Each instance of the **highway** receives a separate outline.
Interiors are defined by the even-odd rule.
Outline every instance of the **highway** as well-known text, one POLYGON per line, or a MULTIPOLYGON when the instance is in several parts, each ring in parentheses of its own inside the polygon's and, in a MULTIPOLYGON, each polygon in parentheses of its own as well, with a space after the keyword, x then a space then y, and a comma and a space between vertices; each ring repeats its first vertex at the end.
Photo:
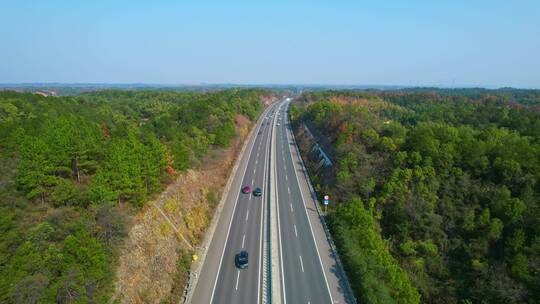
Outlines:
POLYGON ((290 101, 282 100, 266 109, 259 120, 247 143, 245 151, 240 157, 237 169, 231 177, 230 188, 225 190, 225 199, 222 211, 216 214, 217 222, 196 283, 188 295, 188 303, 237 303, 242 304, 267 303, 271 294, 271 303, 347 303, 344 291, 344 283, 317 211, 317 201, 306 177, 300 156, 296 148, 286 113, 290 101), (273 241, 271 255, 266 257, 271 263, 280 267, 272 267, 272 279, 267 282, 266 270, 263 266, 263 244, 268 241, 268 234, 263 228, 271 226, 267 223, 269 216, 273 225, 270 234, 273 241), (240 270, 234 265, 234 256, 241 250, 249 251, 249 268, 240 270), (241 193, 242 186, 260 187, 263 191, 262 197, 241 193), (271 217, 266 213, 273 209, 271 217))
MULTIPOLYGON (((334 300, 332 296, 325 271, 322 262, 321 254, 315 241, 316 236, 313 231, 312 224, 308 215, 308 208, 313 211, 314 207, 307 206, 304 196, 310 197, 309 193, 304 194, 301 181, 306 182, 300 179, 298 175, 302 176, 301 165, 298 159, 293 159, 294 145, 290 132, 288 119, 286 113, 288 103, 281 105, 276 128, 275 178, 277 182, 277 192, 280 257, 282 269, 282 276, 281 281, 282 285, 283 303, 332 303, 334 300)), ((316 216, 314 225, 320 225, 316 216)), ((320 243, 326 241, 324 234, 320 243)))
POLYGON ((232 182, 222 211, 196 285, 190 300, 193 303, 261 303, 262 274, 261 264, 262 254, 264 203, 267 199, 266 181, 268 162, 268 151, 271 132, 270 116, 276 105, 275 103, 262 114, 249 141, 232 182), (249 252, 249 265, 247 269, 239 270, 234 263, 234 257, 241 249, 249 252), (246 185, 253 188, 260 187, 264 194, 260 197, 255 197, 251 194, 241 194, 241 188, 246 185))

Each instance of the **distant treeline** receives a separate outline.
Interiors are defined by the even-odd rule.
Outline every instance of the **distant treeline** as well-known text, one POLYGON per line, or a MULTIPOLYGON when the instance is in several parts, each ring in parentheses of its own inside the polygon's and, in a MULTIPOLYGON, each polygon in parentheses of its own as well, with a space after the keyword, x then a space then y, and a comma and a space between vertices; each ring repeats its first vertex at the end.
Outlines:
POLYGON ((114 90, 136 92, 144 91, 163 92, 187 92, 206 93, 220 91, 230 89, 262 89, 271 90, 278 94, 289 93, 297 88, 293 86, 287 85, 270 85, 262 86, 258 85, 222 84, 168 85, 136 83, 129 84, 97 83, 50 83, 20 84, 4 84, 0 83, 0 91, 11 91, 31 93, 41 92, 48 93, 53 93, 59 96, 72 96, 102 91, 103 90, 110 91, 114 90))
POLYGON ((437 90, 439 92, 416 92, 394 91, 381 92, 331 91, 303 94, 290 110, 295 124, 308 120, 329 139, 336 154, 335 165, 329 176, 313 175, 317 189, 335 198, 328 215, 332 231, 354 290, 363 303, 540 303, 540 116, 530 105, 538 104, 540 93, 536 91, 437 90))
POLYGON ((126 207, 139 208, 173 176, 175 172, 197 167, 211 147, 227 147, 236 134, 235 121, 237 114, 254 120, 262 109, 261 96, 270 92, 256 89, 231 89, 208 93, 183 93, 148 91, 126 91, 106 90, 73 97, 43 97, 27 93, 0 91, 0 303, 106 303, 112 287, 114 252, 118 241, 125 236, 126 207))

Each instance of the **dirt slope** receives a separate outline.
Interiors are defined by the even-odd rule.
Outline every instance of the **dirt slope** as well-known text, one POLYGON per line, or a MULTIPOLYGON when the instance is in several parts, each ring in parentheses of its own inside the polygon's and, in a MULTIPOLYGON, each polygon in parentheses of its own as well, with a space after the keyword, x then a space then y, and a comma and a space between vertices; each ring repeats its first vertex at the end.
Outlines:
POLYGON ((230 148, 212 151, 204 162, 204 166, 197 170, 189 170, 180 174, 172 184, 155 200, 147 203, 144 209, 135 216, 132 227, 121 251, 117 270, 115 291, 111 302, 128 303, 175 303, 180 301, 193 250, 200 242, 209 223, 230 171, 252 124, 245 117, 237 116, 236 123, 239 136, 232 143, 230 148))

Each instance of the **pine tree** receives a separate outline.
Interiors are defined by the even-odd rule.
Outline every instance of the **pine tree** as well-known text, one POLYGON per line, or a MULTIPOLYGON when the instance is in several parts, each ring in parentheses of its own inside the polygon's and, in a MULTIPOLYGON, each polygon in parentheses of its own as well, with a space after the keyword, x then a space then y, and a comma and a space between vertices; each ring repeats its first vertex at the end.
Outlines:
POLYGON ((54 167, 52 166, 49 155, 49 147, 42 139, 35 137, 27 137, 22 141, 21 152, 21 159, 18 166, 16 181, 19 188, 25 191, 28 198, 31 199, 39 198, 43 204, 46 197, 49 194, 51 189, 55 184, 58 178, 51 174, 54 167))

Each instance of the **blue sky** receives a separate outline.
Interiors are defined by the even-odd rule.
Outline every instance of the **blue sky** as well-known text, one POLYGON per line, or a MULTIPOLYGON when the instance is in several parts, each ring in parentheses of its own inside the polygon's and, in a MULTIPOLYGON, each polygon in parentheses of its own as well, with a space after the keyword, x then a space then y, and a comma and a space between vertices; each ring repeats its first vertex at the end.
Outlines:
POLYGON ((506 86, 540 88, 540 1, 414 1, 280 1, 74 1, 53 1, 0 0, 0 83, 35 82, 67 82, 195 84, 199 83, 397 85, 486 86, 493 87, 506 86))

